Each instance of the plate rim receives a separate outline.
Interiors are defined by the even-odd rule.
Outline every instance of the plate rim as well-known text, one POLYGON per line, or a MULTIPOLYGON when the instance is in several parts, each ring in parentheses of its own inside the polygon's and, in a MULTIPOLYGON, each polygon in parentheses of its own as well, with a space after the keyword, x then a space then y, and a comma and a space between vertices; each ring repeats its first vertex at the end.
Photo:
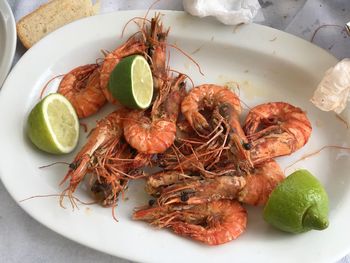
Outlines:
POLYGON ((5 60, 4 66, 4 70, 0 75, 0 91, 7 77, 12 65, 14 57, 17 44, 17 38, 16 25, 12 10, 8 2, 7 1, 4 1, 0 2, 0 14, 5 24, 6 35, 4 62, 5 60), (4 13, 8 18, 9 19, 4 19, 4 13))
MULTIPOLYGON (((98 250, 110 254, 110 253, 95 247, 94 247, 87 243, 81 241, 81 239, 66 235, 56 230, 47 223, 46 223, 33 213, 31 212, 30 208, 20 204, 14 197, 14 193, 9 190, 8 186, 5 182, 4 178, 7 177, 0 171, 0 178, 4 185, 6 189, 18 205, 28 214, 38 222, 51 230, 64 237, 68 239, 93 249, 98 250)), ((328 52, 313 44, 305 40, 298 37, 279 30, 262 25, 254 24, 256 28, 262 27, 269 31, 276 32, 276 31, 280 34, 288 35, 305 42, 309 45, 312 45, 314 49, 316 47, 324 53, 332 57, 336 60, 337 59, 328 52)), ((72 24, 81 23, 83 24, 85 20, 91 19, 94 17, 88 17, 74 22, 63 27, 46 36, 46 37, 39 41, 38 44, 49 40, 48 39, 54 38, 57 33, 70 27, 72 24)), ((117 15, 121 13, 130 14, 137 13, 145 10, 129 10, 125 11, 118 11, 106 14, 101 14, 101 16, 117 15)), ((22 59, 30 55, 35 49, 36 43, 35 46, 27 52, 22 57, 18 62, 10 73, 11 75, 15 74, 17 66, 21 64, 22 59)), ((177 13, 186 13, 182 11, 160 10, 151 10, 156 12, 158 11, 162 13, 168 14, 177 13)), ((121 258, 130 259, 136 261, 140 259, 131 256, 127 257, 121 253, 120 255, 114 254, 113 255, 121 258)), ((5 88, 8 86, 7 81, 12 78, 8 78, 4 83, 3 87, 5 88)), ((350 252, 350 246, 349 248, 347 252, 350 252)), ((2 95, 0 91, 0 98, 2 95)))

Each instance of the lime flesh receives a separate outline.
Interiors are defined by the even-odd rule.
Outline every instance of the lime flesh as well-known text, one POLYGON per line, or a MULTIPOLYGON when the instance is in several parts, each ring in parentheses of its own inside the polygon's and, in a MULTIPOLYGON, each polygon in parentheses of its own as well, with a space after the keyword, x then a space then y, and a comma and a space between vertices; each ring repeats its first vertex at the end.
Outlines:
POLYGON ((77 144, 79 135, 79 122, 77 116, 73 107, 70 103, 64 96, 55 93, 49 95, 42 100, 34 107, 29 115, 27 122, 27 132, 28 136, 33 143, 35 145, 40 149, 46 152, 54 154, 64 154, 73 151, 77 144))
POLYGON ((149 65, 145 58, 139 55, 134 55, 125 58, 120 61, 116 66, 112 72, 110 76, 109 83, 109 88, 114 98, 118 100, 122 104, 130 108, 141 109, 145 109, 149 107, 151 103, 153 95, 153 79, 151 70, 149 65))
POLYGON ((281 184, 279 184, 271 194, 267 203, 264 209, 264 219, 273 226, 281 230, 292 233, 300 233, 308 231, 312 229, 318 230, 322 230, 328 227, 329 223, 328 219, 329 205, 328 196, 325 190, 319 181, 310 173, 306 170, 299 170, 288 176, 281 184))

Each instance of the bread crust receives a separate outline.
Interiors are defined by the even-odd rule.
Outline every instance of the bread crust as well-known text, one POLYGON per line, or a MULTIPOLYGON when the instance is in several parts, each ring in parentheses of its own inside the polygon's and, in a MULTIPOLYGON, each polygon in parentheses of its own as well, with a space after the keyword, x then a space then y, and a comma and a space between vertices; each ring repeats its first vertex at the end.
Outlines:
POLYGON ((20 19, 16 24, 17 34, 24 47, 28 49, 34 45, 38 41, 45 36, 60 27, 71 22, 81 18, 93 15, 96 13, 96 7, 93 6, 91 0, 52 0, 42 5, 32 12, 20 19))

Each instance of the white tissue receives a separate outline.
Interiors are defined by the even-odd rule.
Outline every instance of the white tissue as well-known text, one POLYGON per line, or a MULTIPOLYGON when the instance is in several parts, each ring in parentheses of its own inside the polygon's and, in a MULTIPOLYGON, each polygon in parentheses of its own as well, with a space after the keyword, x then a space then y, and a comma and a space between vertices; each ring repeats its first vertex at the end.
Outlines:
POLYGON ((325 75, 315 91, 311 101, 315 106, 324 111, 333 111, 339 114, 345 109, 349 97, 350 91, 350 59, 344 59, 337 63, 334 67, 329 69, 325 74, 325 75))
POLYGON ((250 23, 257 14, 260 7, 258 0, 183 0, 184 9, 192 15, 202 17, 209 16, 213 16, 223 23, 227 25, 237 25, 243 23, 250 23))

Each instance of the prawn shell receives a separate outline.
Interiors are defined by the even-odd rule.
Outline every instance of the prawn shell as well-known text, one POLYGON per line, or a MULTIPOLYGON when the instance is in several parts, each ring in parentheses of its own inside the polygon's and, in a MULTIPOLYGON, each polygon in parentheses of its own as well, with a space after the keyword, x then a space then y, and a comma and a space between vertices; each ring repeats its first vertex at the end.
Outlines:
POLYGON ((164 120, 158 120, 151 122, 148 118, 144 117, 139 117, 140 113, 132 113, 127 115, 126 120, 124 123, 124 130, 125 138, 129 144, 140 152, 149 154, 162 153, 164 152, 171 146, 175 139, 176 133, 176 124, 170 121, 164 120))
POLYGON ((70 102, 74 108, 79 118, 83 118, 88 117, 94 114, 106 103, 106 99, 100 87, 100 67, 96 64, 89 64, 87 65, 81 66, 74 69, 65 75, 61 81, 57 92, 61 94, 67 98, 70 102))
POLYGON ((236 239, 245 231, 247 223, 247 212, 237 201, 225 200, 210 202, 206 204, 206 209, 205 213, 207 213, 204 225, 197 225, 186 222, 180 222, 171 223, 172 230, 178 235, 185 236, 208 245, 220 245, 236 239))

